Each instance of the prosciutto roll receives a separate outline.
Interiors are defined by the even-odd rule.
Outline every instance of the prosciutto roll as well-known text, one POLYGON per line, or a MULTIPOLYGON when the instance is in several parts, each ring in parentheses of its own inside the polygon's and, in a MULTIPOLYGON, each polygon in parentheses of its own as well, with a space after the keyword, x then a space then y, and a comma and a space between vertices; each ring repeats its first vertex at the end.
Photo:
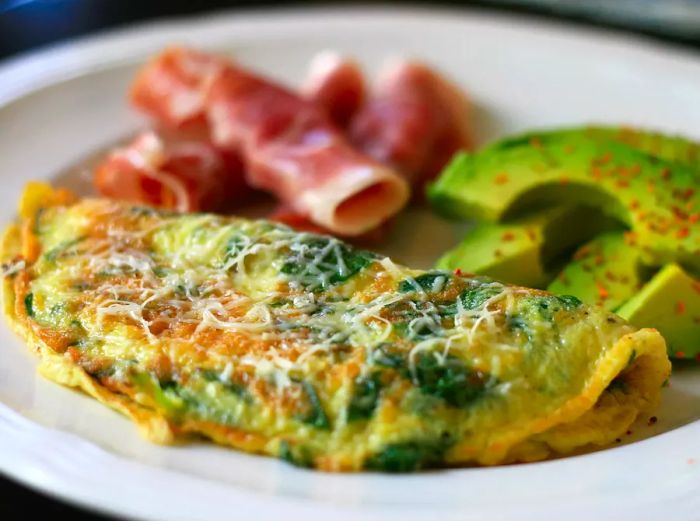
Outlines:
POLYGON ((364 104, 366 100, 366 88, 364 76, 357 62, 332 51, 324 51, 315 56, 311 62, 305 82, 301 89, 303 95, 325 109, 332 121, 341 128, 347 127, 353 117, 364 104))
POLYGON ((401 61, 386 69, 380 79, 374 96, 364 108, 353 119, 350 129, 351 141, 364 152, 378 161, 391 166, 403 174, 410 183, 422 193, 423 185, 438 174, 457 150, 470 148, 472 144, 468 122, 469 104, 465 96, 457 87, 423 64, 409 61, 401 61))
POLYGON ((400 210, 406 204, 409 194, 408 184, 397 173, 353 148, 320 107, 285 88, 229 62, 206 54, 182 49, 171 49, 149 64, 140 74, 132 91, 132 101, 140 108, 157 120, 174 126, 194 124, 205 118, 214 144, 224 149, 239 152, 245 163, 247 180, 250 185, 271 192, 296 212, 334 233, 347 236, 359 235, 373 228, 400 210))
POLYGON ((193 139, 175 140, 152 131, 142 133, 125 146, 112 151, 95 171, 94 183, 98 191, 105 196, 137 203, 142 203, 185 212, 212 210, 220 209, 235 200, 239 201, 251 192, 244 181, 243 166, 237 155, 219 150, 207 141, 193 139))

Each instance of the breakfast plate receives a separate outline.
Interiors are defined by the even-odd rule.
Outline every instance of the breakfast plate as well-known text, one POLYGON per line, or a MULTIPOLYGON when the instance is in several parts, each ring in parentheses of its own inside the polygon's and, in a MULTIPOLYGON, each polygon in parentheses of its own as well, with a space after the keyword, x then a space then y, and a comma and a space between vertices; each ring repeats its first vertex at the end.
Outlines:
MULTIPOLYGON (((83 195, 92 191, 88 168, 96 153, 136 133, 145 123, 125 105, 124 94, 139 64, 169 44, 180 43, 234 55, 242 62, 290 84, 298 84, 308 59, 320 49, 332 48, 351 54, 371 72, 376 72, 386 57, 405 55, 423 59, 449 74, 467 91, 475 103, 474 128, 479 143, 530 128, 608 122, 645 126, 700 139, 699 59, 690 54, 637 39, 528 20, 470 12, 411 9, 330 9, 291 12, 221 13, 183 21, 158 23, 100 35, 14 60, 0 66, 0 179, 3 223, 14 219, 14 204, 27 180, 47 180, 83 195)), ((128 421, 78 393, 57 386, 36 375, 36 362, 4 324, 0 331, 4 346, 0 367, 0 470, 28 485, 68 500, 128 518, 161 519, 210 519, 218 515, 325 518, 410 519, 438 515, 447 519, 513 518, 622 519, 694 518, 700 506, 697 487, 700 482, 700 370, 690 363, 678 363, 655 417, 644 417, 615 448, 533 464, 431 471, 412 475, 328 474, 291 467, 283 462, 203 444, 161 448, 143 441, 128 421)), ((404 213, 382 251, 409 265, 427 268, 462 236, 464 229, 420 209, 404 213)))

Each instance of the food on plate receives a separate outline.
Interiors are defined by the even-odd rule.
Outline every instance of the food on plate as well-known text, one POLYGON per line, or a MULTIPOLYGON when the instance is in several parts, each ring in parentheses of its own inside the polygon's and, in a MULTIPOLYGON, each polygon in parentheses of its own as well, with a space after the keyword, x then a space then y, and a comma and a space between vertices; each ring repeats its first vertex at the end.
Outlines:
POLYGON ((95 170, 94 181, 96 189, 103 195, 136 203, 140 202, 185 212, 217 209, 221 209, 235 201, 241 201, 252 192, 245 182, 243 164, 237 154, 221 150, 205 140, 167 138, 150 130, 140 134, 129 143, 112 151, 95 170))
POLYGON ((388 258, 353 248, 332 237, 297 232, 279 224, 206 214, 182 214, 105 199, 74 200, 69 193, 32 183, 20 202, 20 223, 9 227, 3 239, 4 310, 13 326, 41 358, 41 373, 57 382, 80 389, 132 418, 151 440, 166 443, 196 434, 246 451, 274 455, 300 465, 329 470, 407 471, 432 466, 530 461, 612 443, 638 417, 653 409, 670 369, 663 338, 654 330, 638 329, 602 309, 583 305, 578 299, 442 271, 417 271, 395 264, 388 258))
POLYGON ((571 294, 588 303, 593 303, 613 312, 638 292, 648 278, 640 258, 640 250, 630 247, 624 231, 616 231, 602 234, 584 245, 575 252, 571 261, 546 289, 554 294, 571 294))
POLYGON ((363 72, 356 61, 331 51, 324 51, 315 56, 310 64, 308 73, 301 91, 304 96, 326 110, 332 121, 341 128, 347 127, 353 117, 366 101, 367 89, 363 72))
POLYGON ((563 257, 570 253, 573 248, 603 231, 618 226, 614 220, 583 206, 556 206, 507 222, 481 222, 472 229, 457 246, 447 252, 438 260, 436 267, 449 270, 462 269, 471 273, 484 275, 513 284, 532 287, 545 287, 552 278, 560 264, 563 257))
MULTIPOLYGON (((685 267, 686 287, 693 288, 700 270, 700 193, 697 188, 700 177, 700 146, 687 139, 627 128, 594 127, 530 133, 503 140, 471 155, 464 154, 456 158, 429 191, 435 209, 454 216, 485 219, 476 231, 506 229, 514 236, 522 230, 522 215, 545 215, 548 207, 585 204, 591 207, 589 214, 567 232, 581 237, 581 227, 588 227, 600 211, 625 226, 627 231, 607 231, 582 247, 567 266, 548 286, 549 291, 571 294, 590 304, 597 304, 609 310, 615 310, 638 326, 657 327, 675 340, 668 345, 672 355, 700 355, 700 321, 693 322, 693 312, 670 314, 659 308, 657 323, 652 308, 643 303, 661 290, 669 279, 663 275, 685 267), (694 334, 675 335, 670 331, 692 329, 694 334), (623 309, 634 309, 634 313, 623 313, 623 309), (659 270, 659 274, 649 281, 651 275, 659 270), (675 317, 678 327, 671 326, 675 317)), ((483 247, 490 253, 495 245, 470 234, 458 248, 445 254, 442 264, 467 271, 488 269, 469 251, 483 247)), ((522 277, 522 264, 511 274, 501 275, 505 281, 522 277)), ((510 245, 510 254, 527 251, 521 240, 517 245, 510 245)))
POLYGON ((283 203, 316 224, 336 233, 349 236, 359 235, 377 226, 400 210, 408 200, 409 189, 405 180, 390 168, 380 164, 352 147, 342 133, 330 120, 322 108, 287 89, 220 57, 187 49, 175 48, 166 51, 146 66, 139 75, 132 90, 132 99, 135 105, 158 121, 176 126, 199 125, 205 120, 213 143, 222 149, 240 153, 245 165, 246 179, 251 186, 271 192, 283 203))
POLYGON ((355 61, 333 52, 321 52, 312 61, 300 95, 221 56, 183 48, 170 48, 152 60, 139 71, 129 93, 133 105, 152 119, 157 127, 110 154, 95 172, 95 185, 103 196, 186 211, 219 211, 241 202, 252 187, 266 190, 278 198, 285 211, 276 213, 299 227, 327 231, 341 237, 383 236, 384 224, 406 204, 413 187, 421 197, 424 183, 436 175, 456 151, 471 147, 468 119, 469 104, 459 89, 426 65, 407 61, 397 63, 383 73, 375 93, 369 100, 363 72, 355 61), (187 168, 182 168, 179 153, 183 142, 190 145, 187 168), (174 152, 172 140, 179 142, 174 152))
MULTIPOLYGON (((288 208, 281 204, 266 218, 272 221, 284 224, 292 228, 297 231, 302 231, 328 235, 332 235, 329 231, 315 224, 307 218, 301 216, 293 210, 288 208)), ((354 245, 361 246, 374 246, 382 243, 393 226, 393 220, 389 220, 361 235, 348 237, 338 236, 338 238, 343 239, 354 245)))
POLYGON ((366 105, 352 120, 349 132, 352 142, 369 155, 384 164, 390 165, 405 176, 413 186, 418 189, 417 194, 422 196, 424 184, 436 176, 449 161, 456 152, 471 148, 472 140, 469 123, 470 105, 462 91, 425 64, 409 61, 400 61, 385 70, 379 81, 375 92, 366 105))
POLYGON ((581 203, 597 207, 630 227, 647 263, 654 264, 677 261, 700 270, 700 226, 696 226, 698 215, 695 209, 700 208, 700 192, 696 191, 698 173, 691 168, 678 163, 667 162, 612 141, 601 141, 587 137, 584 133, 561 136, 556 131, 528 135, 526 139, 515 139, 489 147, 473 155, 462 154, 456 158, 430 190, 435 209, 458 216, 494 220, 515 216, 525 208, 537 208, 547 204, 581 203))
POLYGON ((700 280, 689 276, 678 264, 672 263, 667 265, 652 277, 637 294, 630 298, 617 312, 621 316, 637 324, 653 324, 663 334, 674 357, 679 358, 691 358, 700 356, 700 280))

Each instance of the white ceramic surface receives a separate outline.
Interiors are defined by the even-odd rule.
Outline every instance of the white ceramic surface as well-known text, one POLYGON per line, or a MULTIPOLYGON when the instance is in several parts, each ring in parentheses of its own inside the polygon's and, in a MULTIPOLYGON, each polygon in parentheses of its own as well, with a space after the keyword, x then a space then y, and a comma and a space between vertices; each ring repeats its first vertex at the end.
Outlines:
MULTIPOLYGON (((639 124, 700 138, 700 57, 635 39, 537 21, 455 11, 363 9, 252 13, 230 13, 137 27, 82 40, 0 65, 0 222, 9 221, 23 184, 29 179, 46 179, 84 191, 90 188, 83 168, 74 168, 96 151, 134 132, 143 122, 126 107, 125 91, 137 64, 169 43, 182 43, 231 52, 245 63, 291 83, 298 83, 312 54, 328 47, 350 52, 374 72, 385 58, 403 54, 429 60, 460 82, 476 101, 475 124, 481 141, 526 128, 599 122, 639 124)), ((209 519, 357 519, 487 519, 656 519, 697 520, 700 516, 700 370, 690 366, 677 369, 658 413, 659 422, 651 428, 643 421, 618 447, 582 456, 529 465, 440 471, 411 475, 330 475, 293 468, 274 459, 252 456, 205 444, 170 448, 151 445, 139 438, 130 422, 88 398, 35 376, 35 359, 3 324, 0 328, 0 470, 32 486, 73 501, 132 518, 180 520, 209 519)), ((427 267, 446 246, 457 240, 462 229, 418 211, 404 217, 387 251, 404 261, 427 267)))

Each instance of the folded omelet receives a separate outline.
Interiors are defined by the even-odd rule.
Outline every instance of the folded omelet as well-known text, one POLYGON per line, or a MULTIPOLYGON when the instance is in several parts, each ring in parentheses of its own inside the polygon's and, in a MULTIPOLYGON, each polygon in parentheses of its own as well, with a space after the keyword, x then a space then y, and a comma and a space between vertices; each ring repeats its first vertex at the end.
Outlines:
POLYGON ((33 183, 20 202, 20 222, 6 230, 3 243, 5 313, 16 330, 39 355, 41 373, 52 380, 82 390, 133 419, 149 439, 164 444, 196 435, 247 451, 278 456, 299 465, 328 470, 407 471, 427 467, 531 461, 605 445, 622 435, 637 417, 653 409, 671 370, 663 339, 655 330, 635 328, 616 316, 576 300, 457 273, 411 270, 370 252, 355 249, 331 237, 297 232, 278 224, 205 214, 178 214, 101 199, 75 200, 69 193, 33 183))

